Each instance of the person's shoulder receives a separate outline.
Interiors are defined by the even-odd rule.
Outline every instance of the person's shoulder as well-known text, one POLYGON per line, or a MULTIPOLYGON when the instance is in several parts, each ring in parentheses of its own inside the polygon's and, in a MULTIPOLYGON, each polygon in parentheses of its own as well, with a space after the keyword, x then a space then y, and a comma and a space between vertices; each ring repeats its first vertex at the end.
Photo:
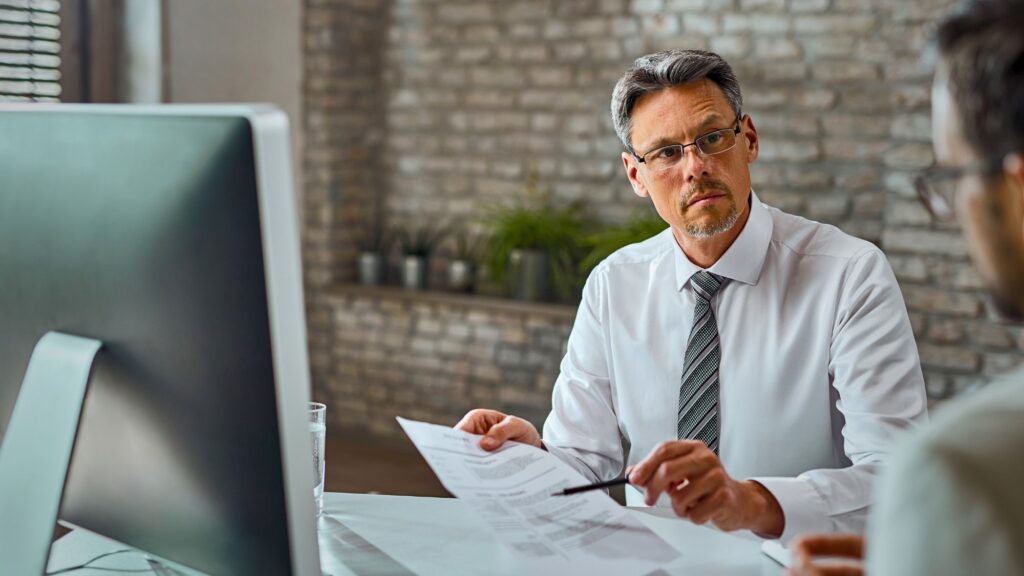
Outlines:
POLYGON ((881 250, 875 244, 849 234, 832 225, 819 222, 800 216, 788 213, 776 208, 764 205, 773 222, 772 242, 792 254, 803 257, 822 257, 843 260, 854 260, 869 255, 882 255, 881 250))
POLYGON ((671 236, 671 230, 667 228, 661 232, 645 240, 622 247, 617 250, 607 257, 595 267, 594 273, 613 274, 624 269, 630 269, 640 266, 648 266, 662 258, 669 252, 670 255, 674 242, 671 236))
MULTIPOLYGON (((1018 456, 1024 444, 1024 426, 1019 425, 1024 415, 1024 371, 1019 371, 988 383, 981 389, 947 401, 935 410, 929 425, 908 437, 899 454, 903 467, 917 469, 925 465, 942 468, 960 468, 966 466, 980 472, 990 469, 993 473, 1011 462, 1022 461, 1018 456)), ((1019 467, 1020 481, 1024 482, 1024 465, 1019 467)))
POLYGON ((872 514, 868 569, 873 574, 965 574, 971 571, 986 574, 1020 574, 1024 561, 1017 544, 1024 536, 1024 497, 1019 489, 1024 482, 1024 459, 1019 457, 1024 441, 1024 431, 1019 423, 1024 413, 1024 376, 1023 372, 1018 377, 988 384, 978 391, 946 402, 928 424, 907 434, 887 462, 878 482, 876 501, 872 514))
POLYGON ((979 435, 990 434, 998 436, 992 439, 1000 445, 999 438, 1018 441, 1015 448, 1024 445, 1024 426, 1018 425, 1024 416, 1024 371, 1019 370, 995 379, 979 389, 948 401, 937 409, 931 427, 923 440, 930 443, 945 443, 957 441, 974 444, 979 435))

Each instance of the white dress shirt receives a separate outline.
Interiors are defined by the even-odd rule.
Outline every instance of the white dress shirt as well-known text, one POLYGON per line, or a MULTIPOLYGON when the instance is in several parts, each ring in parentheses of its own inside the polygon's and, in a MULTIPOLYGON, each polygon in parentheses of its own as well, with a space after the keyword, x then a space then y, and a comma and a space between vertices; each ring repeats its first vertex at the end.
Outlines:
POLYGON ((869 523, 868 572, 871 576, 1024 575, 1024 385, 1024 369, 991 382, 984 389, 942 406, 929 426, 907 437, 896 450, 879 480, 878 501, 869 523))
MULTIPOLYGON (((918 354, 901 292, 885 257, 876 246, 825 225, 767 207, 752 193, 749 219, 729 250, 708 270, 728 280, 711 300, 721 342, 720 385, 720 459, 730 477, 760 481, 777 499, 785 515, 784 540, 805 532, 863 531, 876 471, 899 431, 926 419, 926 398, 918 354)), ((685 351, 695 308, 695 294, 688 281, 701 268, 691 263, 668 230, 650 239, 621 249, 601 263, 588 278, 553 393, 553 407, 542 432, 546 448, 594 481, 616 478, 627 464, 638 464, 661 442, 676 439, 677 407, 685 351)), ((643 505, 641 494, 627 486, 627 504, 643 505)))

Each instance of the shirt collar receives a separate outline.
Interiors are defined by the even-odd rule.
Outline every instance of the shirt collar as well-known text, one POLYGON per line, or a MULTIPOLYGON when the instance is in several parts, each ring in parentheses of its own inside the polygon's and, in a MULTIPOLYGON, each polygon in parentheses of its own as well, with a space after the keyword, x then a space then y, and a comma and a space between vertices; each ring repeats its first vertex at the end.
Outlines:
MULTIPOLYGON (((765 206, 761 203, 755 193, 751 190, 750 205, 750 215, 741 233, 719 260, 707 270, 711 273, 749 285, 756 285, 765 261, 773 231, 773 221, 765 206)), ((681 290, 696 272, 703 270, 688 259, 669 229, 667 237, 673 248, 676 274, 675 278, 677 289, 681 290)))

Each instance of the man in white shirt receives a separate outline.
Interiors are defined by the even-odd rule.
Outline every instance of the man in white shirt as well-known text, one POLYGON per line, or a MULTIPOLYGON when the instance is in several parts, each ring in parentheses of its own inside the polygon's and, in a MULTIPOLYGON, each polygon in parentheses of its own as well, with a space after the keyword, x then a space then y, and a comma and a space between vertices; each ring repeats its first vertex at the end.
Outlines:
MULTIPOLYGON (((942 406, 931 425, 907 437, 880 478, 878 504, 871 517, 867 546, 867 571, 871 576, 1024 575, 1024 370, 1019 369, 985 385, 983 389, 942 406)), ((938 167, 927 172, 918 180, 922 199, 937 219, 946 220, 959 215, 976 268, 993 295, 993 303, 1006 319, 1024 320, 1024 0, 973 0, 964 2, 938 27, 937 42, 940 55, 933 91, 933 134, 938 167)), ((848 565, 814 563, 813 555, 863 557, 865 543, 857 534, 809 537, 796 544, 793 574, 818 576, 863 574, 860 562, 848 565)))
POLYGON ((616 85, 612 101, 613 121, 626 149, 621 158, 636 195, 649 198, 670 229, 646 241, 624 248, 601 263, 588 278, 556 385, 543 439, 527 421, 492 410, 473 410, 456 427, 486 436, 480 444, 490 450, 510 439, 545 448, 594 481, 612 479, 625 470, 632 485, 645 491, 627 490, 627 502, 670 505, 679 516, 727 530, 747 529, 768 537, 788 537, 808 531, 861 530, 871 499, 871 482, 895 435, 926 416, 926 400, 916 347, 900 290, 881 250, 834 228, 780 212, 761 203, 752 190, 749 166, 758 157, 759 137, 751 116, 742 114, 740 87, 729 65, 717 55, 701 51, 666 51, 639 58, 616 85))

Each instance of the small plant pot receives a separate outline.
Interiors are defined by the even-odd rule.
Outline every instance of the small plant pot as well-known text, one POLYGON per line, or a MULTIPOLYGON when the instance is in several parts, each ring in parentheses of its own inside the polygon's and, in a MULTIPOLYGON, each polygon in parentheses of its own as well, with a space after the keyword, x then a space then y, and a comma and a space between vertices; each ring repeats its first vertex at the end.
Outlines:
POLYGON ((402 286, 407 289, 414 290, 426 290, 428 267, 427 258, 423 256, 417 256, 405 255, 402 260, 401 275, 402 286))
POLYGON ((449 261, 447 271, 448 288, 453 291, 458 292, 472 292, 475 278, 475 265, 472 261, 459 259, 449 261))
POLYGON ((533 250, 512 250, 509 255, 510 273, 511 284, 514 297, 519 300, 530 301, 545 301, 550 299, 551 291, 550 268, 550 258, 547 253, 533 250))
POLYGON ((359 282, 363 285, 373 286, 380 285, 383 279, 383 268, 384 260, 381 254, 374 252, 361 252, 359 255, 358 264, 359 282))

